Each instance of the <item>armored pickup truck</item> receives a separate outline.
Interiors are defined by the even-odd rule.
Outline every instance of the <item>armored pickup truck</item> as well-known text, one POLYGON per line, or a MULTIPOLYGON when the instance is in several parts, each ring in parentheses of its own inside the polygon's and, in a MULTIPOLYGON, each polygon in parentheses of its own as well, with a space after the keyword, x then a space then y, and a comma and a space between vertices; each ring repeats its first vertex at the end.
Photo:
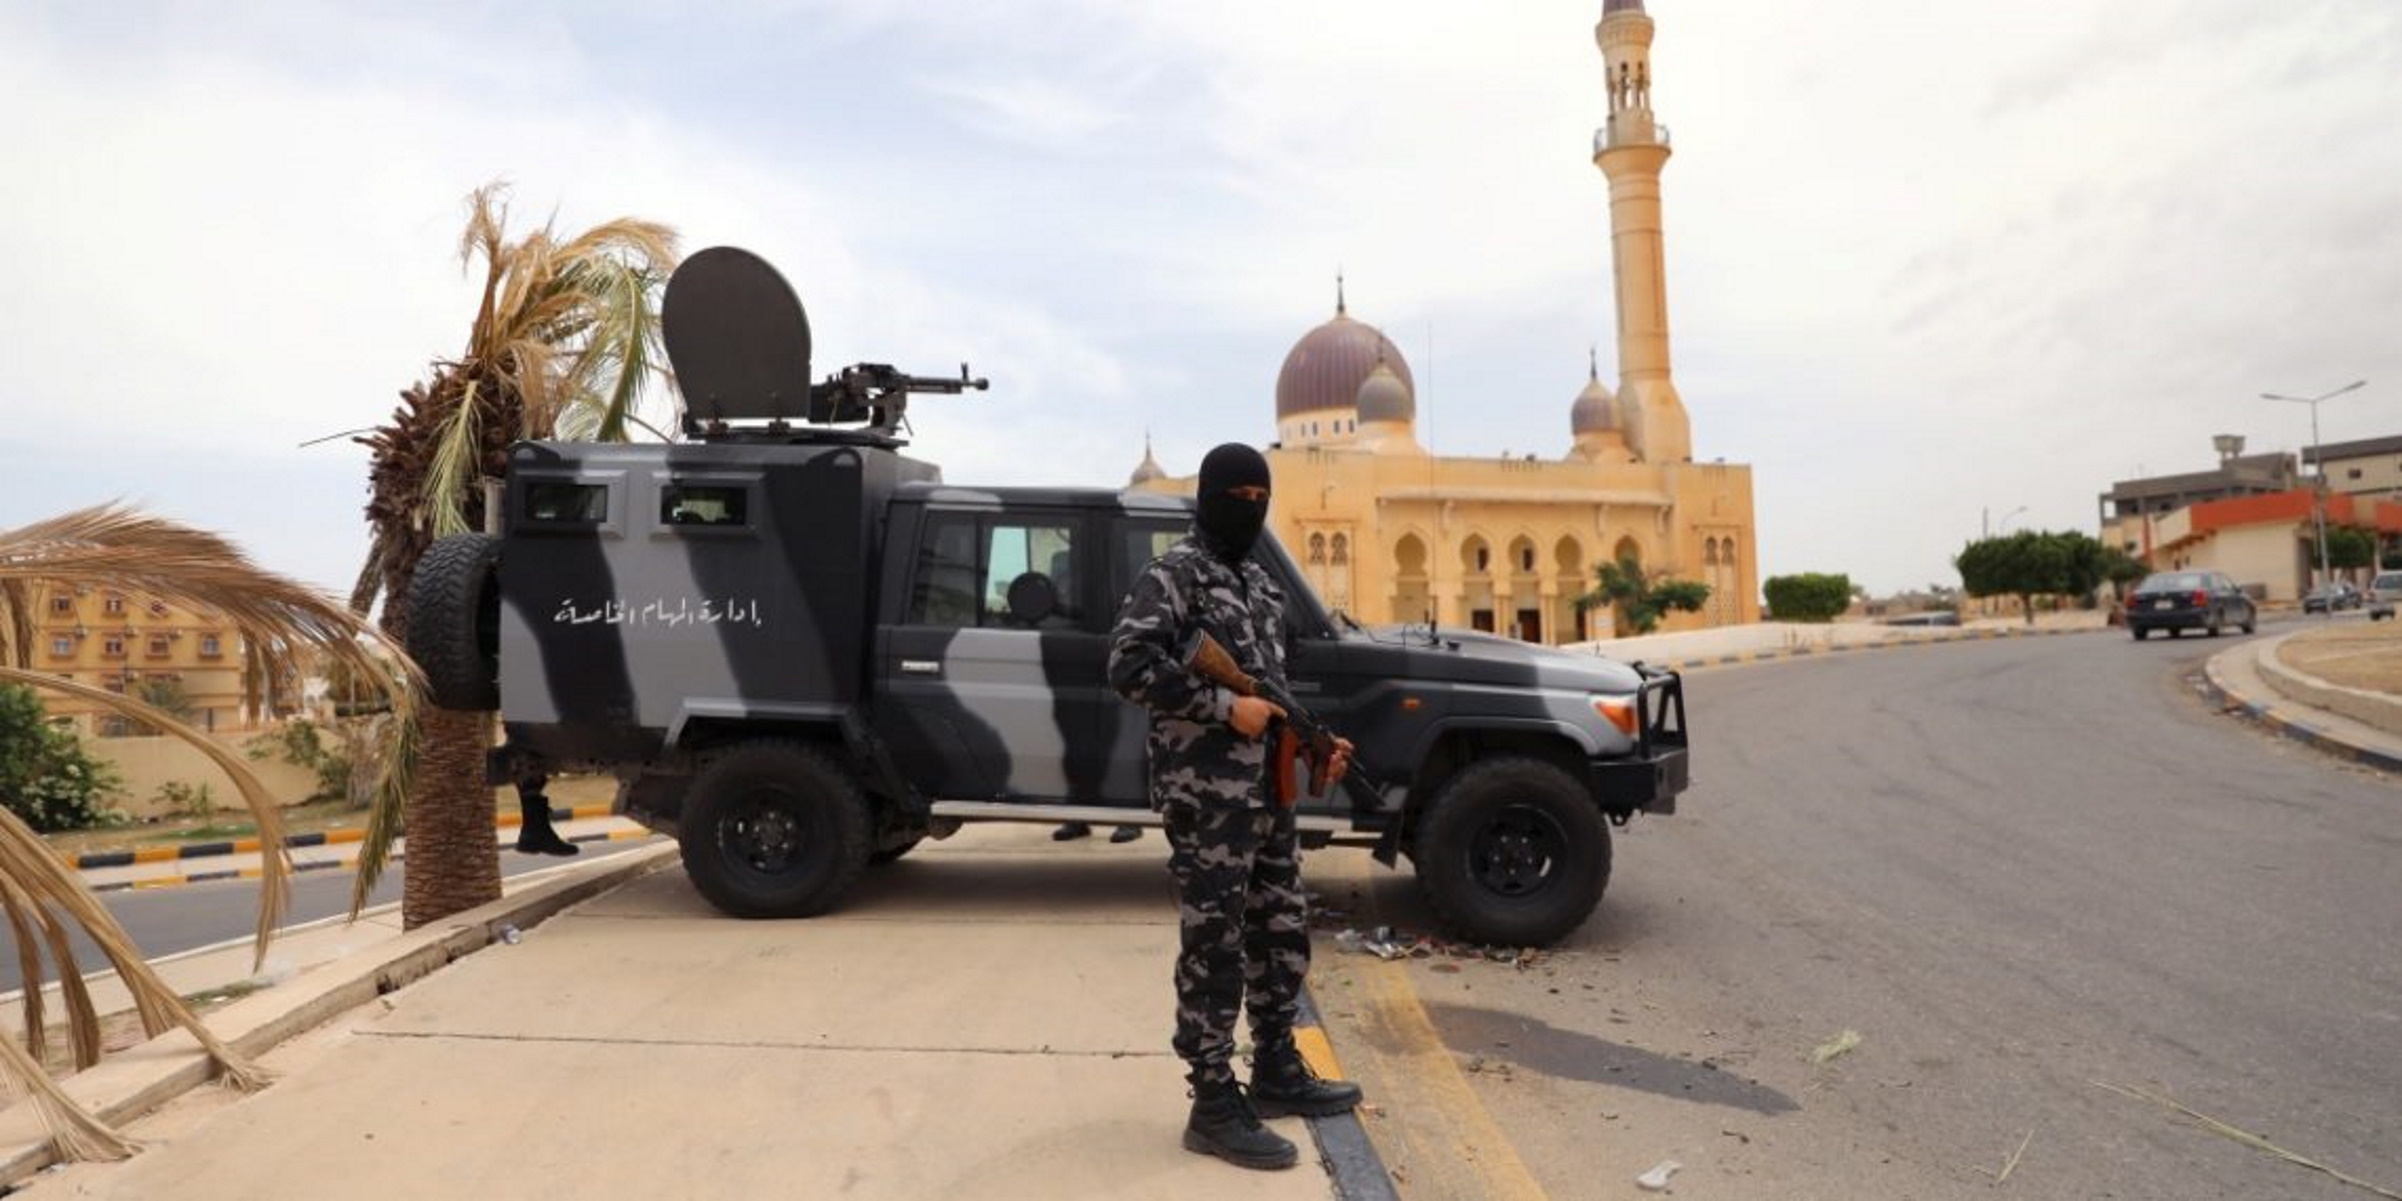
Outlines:
MULTIPOLYGON (((530 442, 512 450, 498 533, 438 540, 416 575, 408 641, 439 705, 503 713, 502 779, 530 770, 614 773, 622 814, 677 838, 690 881, 717 908, 740 917, 808 916, 831 909, 862 872, 975 821, 1157 823, 1148 806, 1143 712, 1110 691, 1105 670, 1112 620, 1137 571, 1190 529, 1189 500, 1105 489, 959 487, 901 451, 899 419, 908 391, 978 386, 979 381, 910 377, 870 364, 809 384, 807 320, 780 275, 748 253, 723 247, 692 256, 671 279, 662 316, 686 407, 684 442, 648 445, 530 442)), ((1304 843, 1368 846, 1388 866, 1408 856, 1432 909, 1459 937, 1504 945, 1543 945, 1577 928, 1600 902, 1611 868, 1610 829, 1639 812, 1672 813, 1688 779, 1684 700, 1676 673, 1431 626, 1366 630, 1322 606, 1282 547, 1265 536, 1253 554, 1284 590, 1293 699, 1356 743, 1360 771, 1296 802, 1304 843)))

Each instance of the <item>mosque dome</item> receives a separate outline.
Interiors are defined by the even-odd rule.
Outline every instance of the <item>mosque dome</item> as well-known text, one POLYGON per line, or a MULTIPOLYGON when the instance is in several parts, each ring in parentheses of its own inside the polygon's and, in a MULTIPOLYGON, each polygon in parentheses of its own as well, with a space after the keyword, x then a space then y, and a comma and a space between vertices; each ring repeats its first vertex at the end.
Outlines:
POLYGON ((1391 422, 1406 423, 1414 421, 1415 405, 1411 389, 1395 371, 1389 361, 1380 356, 1356 392, 1357 417, 1360 422, 1391 422))
POLYGON ((1380 355, 1413 398, 1415 385, 1408 366, 1398 349, 1380 330, 1349 317, 1338 292, 1337 314, 1296 341, 1284 361, 1276 384, 1276 411, 1279 422, 1302 412, 1351 409, 1380 355))
POLYGON ((1574 400, 1571 413, 1572 435, 1581 436, 1591 433, 1601 433, 1622 430, 1616 397, 1600 380, 1596 362, 1588 383, 1574 400))
POLYGON ((1129 487, 1139 486, 1166 477, 1166 472, 1155 459, 1149 439, 1146 438, 1145 454, 1142 461, 1133 471, 1128 482, 1129 487))

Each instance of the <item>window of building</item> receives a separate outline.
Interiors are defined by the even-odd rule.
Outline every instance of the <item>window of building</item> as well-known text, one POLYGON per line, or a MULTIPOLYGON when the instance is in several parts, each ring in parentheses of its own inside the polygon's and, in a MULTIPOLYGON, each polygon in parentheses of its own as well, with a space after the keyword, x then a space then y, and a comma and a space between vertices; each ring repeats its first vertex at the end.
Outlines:
POLYGON ((123 658, 125 654, 125 642, 123 638, 118 636, 111 636, 104 639, 103 644, 103 656, 111 658, 123 658))
POLYGON ((2356 480, 2362 478, 2362 472, 2360 468, 2347 468, 2347 479, 2356 480))
POLYGON ((149 657, 157 658, 166 657, 170 652, 170 637, 163 634, 155 634, 148 637, 147 653, 149 657))
MULTIPOLYGON (((1490 554, 1488 547, 1478 546, 1474 552, 1474 570, 1479 573, 1483 573, 1489 570, 1490 554)), ((1489 630, 1490 614, 1487 615, 1488 624, 1485 628, 1489 630)))
POLYGON ((1307 548, 1307 562, 1314 565, 1324 563, 1326 559, 1327 541, 1323 533, 1313 533, 1309 536, 1307 548))
POLYGON ((111 594, 104 599, 104 612, 111 615, 119 615, 125 612, 126 604, 124 596, 111 594))
POLYGON ((1344 565, 1348 563, 1349 557, 1347 535, 1338 532, 1332 539, 1332 562, 1336 565, 1344 565))
POLYGON ((74 652, 74 642, 72 638, 64 635, 52 637, 50 648, 50 653, 55 657, 71 657, 74 652))
POLYGON ((51 601, 52 613, 62 615, 71 614, 74 609, 74 600, 70 595, 55 595, 51 601))
POLYGON ((163 601, 154 599, 149 602, 148 607, 149 614, 154 617, 164 617, 168 615, 168 605, 163 601))
POLYGON ((1531 546, 1521 547, 1519 553, 1519 569, 1522 573, 1531 574, 1535 571, 1535 551, 1531 546))
POLYGON ((222 653, 220 635, 211 633, 201 635, 199 642, 199 656, 206 658, 220 657, 222 653))

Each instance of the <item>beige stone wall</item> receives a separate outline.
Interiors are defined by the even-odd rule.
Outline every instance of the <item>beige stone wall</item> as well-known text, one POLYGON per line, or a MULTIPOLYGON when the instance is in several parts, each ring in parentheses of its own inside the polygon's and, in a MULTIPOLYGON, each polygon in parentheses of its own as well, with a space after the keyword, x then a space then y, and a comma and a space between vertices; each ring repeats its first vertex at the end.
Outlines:
MULTIPOLYGON (((162 785, 178 781, 192 787, 208 786, 218 809, 232 809, 241 806, 241 796, 226 773, 198 749, 181 740, 163 736, 84 739, 84 748, 96 759, 112 764, 123 778, 125 794, 110 803, 137 818, 162 816, 168 808, 156 795, 162 785)), ((279 802, 288 805, 305 801, 316 786, 316 773, 275 760, 249 760, 243 746, 249 735, 215 740, 245 760, 279 802)))
POLYGON ((2402 453, 2328 460, 2326 466, 2329 489, 2358 496, 2402 496, 2402 453))

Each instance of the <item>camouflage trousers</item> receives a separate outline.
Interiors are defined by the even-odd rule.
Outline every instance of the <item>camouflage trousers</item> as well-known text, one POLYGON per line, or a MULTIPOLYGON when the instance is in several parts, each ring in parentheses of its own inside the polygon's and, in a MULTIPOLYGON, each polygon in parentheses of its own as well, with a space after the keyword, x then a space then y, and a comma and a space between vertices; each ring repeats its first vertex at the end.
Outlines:
POLYGON ((1177 804, 1163 812, 1171 852, 1169 866, 1181 899, 1181 949, 1173 971, 1178 1004, 1172 1048, 1188 1063, 1193 1083, 1231 1081, 1236 1020, 1247 1004, 1255 1044, 1287 1036, 1299 1016, 1299 993, 1309 965, 1310 947, 1293 812, 1287 808, 1197 810, 1177 804))

